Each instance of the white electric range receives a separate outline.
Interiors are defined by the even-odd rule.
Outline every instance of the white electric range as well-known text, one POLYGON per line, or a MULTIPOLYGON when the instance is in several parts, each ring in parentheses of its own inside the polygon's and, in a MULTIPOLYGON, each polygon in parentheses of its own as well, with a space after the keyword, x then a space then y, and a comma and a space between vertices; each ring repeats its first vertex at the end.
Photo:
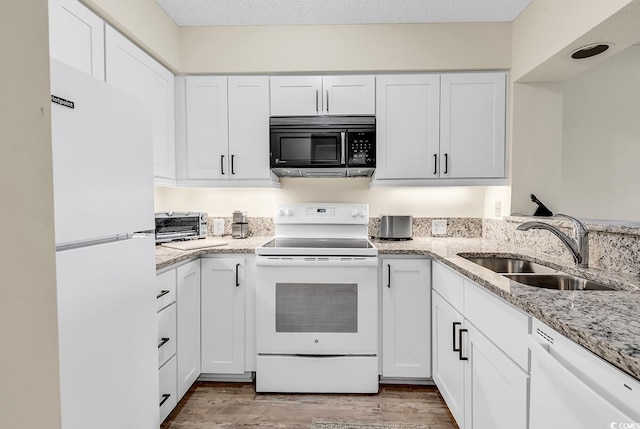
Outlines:
POLYGON ((341 393, 374 393, 378 391, 378 276, 377 250, 367 238, 369 217, 367 204, 321 203, 299 204, 277 204, 275 221, 275 239, 256 249, 257 281, 257 357, 256 390, 260 392, 318 392, 341 393))

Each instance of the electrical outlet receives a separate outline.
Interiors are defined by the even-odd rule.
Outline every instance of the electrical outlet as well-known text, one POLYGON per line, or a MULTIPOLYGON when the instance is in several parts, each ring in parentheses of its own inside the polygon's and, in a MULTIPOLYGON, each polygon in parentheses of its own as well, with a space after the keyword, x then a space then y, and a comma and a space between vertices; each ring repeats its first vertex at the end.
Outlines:
POLYGON ((501 210, 501 201, 497 201, 495 202, 494 211, 494 217, 498 218, 501 217, 502 213, 501 210))
POLYGON ((445 220, 433 220, 432 223, 432 234, 433 236, 438 235, 446 235, 447 231, 447 221, 445 220))
POLYGON ((220 236, 224 235, 224 219, 218 218, 217 218, 213 220, 213 235, 216 236, 220 236))

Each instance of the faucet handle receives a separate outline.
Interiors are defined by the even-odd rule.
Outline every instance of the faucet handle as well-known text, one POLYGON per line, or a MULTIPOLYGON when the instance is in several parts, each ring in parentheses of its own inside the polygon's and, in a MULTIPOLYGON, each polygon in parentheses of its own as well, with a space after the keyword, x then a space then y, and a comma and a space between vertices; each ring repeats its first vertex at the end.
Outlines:
POLYGON ((585 224, 578 219, 574 217, 565 214, 557 213, 556 216, 559 217, 563 217, 572 221, 573 223, 575 232, 584 235, 588 234, 588 229, 585 224))

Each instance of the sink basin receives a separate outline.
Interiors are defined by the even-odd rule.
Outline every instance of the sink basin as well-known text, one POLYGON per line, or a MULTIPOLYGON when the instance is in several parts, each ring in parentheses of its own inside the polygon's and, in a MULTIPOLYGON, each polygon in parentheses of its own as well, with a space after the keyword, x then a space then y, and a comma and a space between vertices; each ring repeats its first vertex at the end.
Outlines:
POLYGON ((540 288, 562 290, 605 290, 610 291, 617 290, 603 284, 582 278, 566 274, 559 273, 557 274, 536 274, 532 275, 520 274, 505 274, 504 276, 519 283, 540 288))
POLYGON ((464 258, 483 267, 498 273, 556 273, 556 270, 537 263, 518 258, 504 257, 466 257, 464 258))

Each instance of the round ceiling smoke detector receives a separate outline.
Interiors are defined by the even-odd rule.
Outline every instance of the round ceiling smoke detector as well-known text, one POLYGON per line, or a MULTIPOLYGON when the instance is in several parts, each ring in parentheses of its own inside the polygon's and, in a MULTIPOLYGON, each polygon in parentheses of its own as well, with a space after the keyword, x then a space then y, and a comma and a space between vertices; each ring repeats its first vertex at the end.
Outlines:
POLYGON ((574 59, 583 59, 592 57, 600 54, 606 51, 613 46, 613 43, 596 43, 581 47, 571 53, 570 57, 574 59))

